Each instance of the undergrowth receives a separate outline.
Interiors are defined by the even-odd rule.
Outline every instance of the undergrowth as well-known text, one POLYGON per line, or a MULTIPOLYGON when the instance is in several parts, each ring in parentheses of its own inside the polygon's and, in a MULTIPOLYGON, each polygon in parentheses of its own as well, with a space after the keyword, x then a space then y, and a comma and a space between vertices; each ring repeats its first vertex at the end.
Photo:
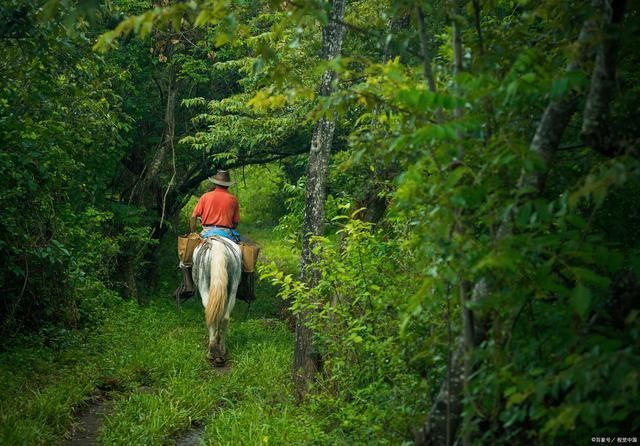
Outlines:
MULTIPOLYGON (((206 334, 201 303, 195 299, 188 300, 178 311, 168 297, 153 299, 143 308, 130 300, 111 305, 99 328, 68 331, 54 340, 36 336, 26 339, 21 346, 0 354, 0 407, 0 444, 13 445, 57 444, 70 435, 75 419, 95 397, 112 399, 111 408, 98 437, 99 445, 169 445, 194 425, 204 425, 203 441, 207 444, 340 444, 345 442, 336 432, 327 435, 323 418, 310 407, 295 405, 290 386, 290 367, 293 345, 293 335, 284 322, 276 318, 283 305, 269 281, 259 281, 258 286, 259 299, 249 307, 243 302, 238 302, 233 314, 228 342, 231 368, 227 371, 215 371, 205 357, 206 334)), ((270 241, 267 231, 253 228, 250 234, 263 245, 264 253, 272 260, 294 267, 295 253, 279 250, 275 241, 270 241)), ((170 286, 166 283, 159 288, 165 293, 170 286)))
MULTIPOLYGON (((385 359, 396 346, 392 343, 376 343, 376 350, 358 353, 366 365, 374 368, 381 363, 384 374, 361 374, 338 354, 326 365, 334 374, 320 381, 316 390, 304 404, 296 404, 291 386, 291 369, 294 341, 291 313, 285 308, 292 303, 276 296, 281 288, 266 277, 257 284, 258 300, 250 305, 237 301, 227 341, 231 367, 227 370, 214 370, 205 357, 207 334, 201 305, 198 299, 190 299, 177 310, 170 296, 177 283, 178 275, 174 238, 168 236, 161 244, 155 274, 157 279, 153 297, 143 306, 109 296, 96 295, 96 301, 109 298, 96 324, 73 330, 40 333, 15 344, 15 348, 0 354, 0 444, 15 445, 59 444, 71 435, 76 418, 97 398, 111 400, 98 437, 98 445, 170 445, 195 426, 202 427, 202 444, 229 445, 282 444, 397 444, 410 435, 406 423, 414 418, 406 389, 415 387, 404 382, 406 375, 385 359)), ((261 263, 297 277, 299 254, 294 245, 281 241, 272 229, 247 218, 239 227, 241 234, 261 244, 261 263)), ((373 324, 393 333, 397 331, 385 311, 375 320, 358 319, 358 324, 373 324)), ((372 303, 367 281, 350 284, 344 282, 345 292, 359 294, 364 283, 368 303, 372 303)), ((352 350, 366 332, 358 330, 358 337, 344 337, 343 342, 352 350)), ((188 205, 178 227, 185 228, 188 205)), ((344 334, 342 325, 336 336, 344 334)))

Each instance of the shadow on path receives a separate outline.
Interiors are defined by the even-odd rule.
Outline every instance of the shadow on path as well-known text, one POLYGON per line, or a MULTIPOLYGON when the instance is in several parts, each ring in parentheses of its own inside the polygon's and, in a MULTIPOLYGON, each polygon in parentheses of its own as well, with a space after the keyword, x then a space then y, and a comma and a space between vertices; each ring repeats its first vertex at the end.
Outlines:
POLYGON ((203 435, 205 430, 204 424, 194 423, 191 429, 186 432, 186 433, 176 440, 175 446, 198 446, 201 444, 203 435))
POLYGON ((73 429, 71 438, 64 443, 65 446, 86 446, 95 445, 97 440, 98 434, 104 417, 110 413, 113 408, 112 401, 106 399, 102 396, 98 396, 81 412, 73 429))

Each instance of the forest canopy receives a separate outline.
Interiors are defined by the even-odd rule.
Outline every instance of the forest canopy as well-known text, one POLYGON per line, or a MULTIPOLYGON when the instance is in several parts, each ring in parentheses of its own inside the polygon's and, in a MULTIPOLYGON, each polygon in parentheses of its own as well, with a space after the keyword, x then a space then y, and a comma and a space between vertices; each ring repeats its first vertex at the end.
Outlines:
POLYGON ((630 436, 640 430, 640 158, 639 4, 622 0, 274 1, 10 0, 0 7, 0 145, 1 347, 10 351, 28 335, 48 337, 55 345, 70 331, 99 326, 113 307, 130 300, 142 305, 165 298, 156 291, 179 277, 167 269, 166 245, 174 245, 197 196, 208 188, 207 179, 219 169, 229 169, 252 190, 242 204, 245 227, 267 229, 278 245, 299 254, 294 266, 263 262, 260 280, 278 286, 280 316, 295 327, 291 393, 327 417, 323 432, 338 435, 348 444, 583 444, 597 435, 630 436))

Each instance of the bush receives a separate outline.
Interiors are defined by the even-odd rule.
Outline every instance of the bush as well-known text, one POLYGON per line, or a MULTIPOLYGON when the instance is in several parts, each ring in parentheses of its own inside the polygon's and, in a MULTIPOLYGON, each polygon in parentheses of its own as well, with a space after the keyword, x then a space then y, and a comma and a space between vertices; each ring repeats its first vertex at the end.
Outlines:
POLYGON ((317 386, 323 391, 313 396, 316 407, 326 417, 331 429, 339 429, 359 440, 396 443, 411 436, 411 428, 417 417, 426 410, 427 399, 415 397, 426 392, 426 382, 412 370, 410 364, 403 359, 404 341, 400 334, 400 309, 406 305, 406 298, 417 290, 408 278, 412 275, 412 254, 401 247, 397 234, 374 229, 372 225, 355 218, 355 212, 351 217, 341 216, 336 218, 337 240, 322 237, 314 238, 314 251, 318 258, 319 283, 310 289, 290 275, 286 275, 271 264, 262 268, 261 275, 268 278, 281 287, 280 295, 287 301, 295 314, 306 312, 309 316, 309 325, 314 329, 315 345, 323 354, 323 375, 317 386))

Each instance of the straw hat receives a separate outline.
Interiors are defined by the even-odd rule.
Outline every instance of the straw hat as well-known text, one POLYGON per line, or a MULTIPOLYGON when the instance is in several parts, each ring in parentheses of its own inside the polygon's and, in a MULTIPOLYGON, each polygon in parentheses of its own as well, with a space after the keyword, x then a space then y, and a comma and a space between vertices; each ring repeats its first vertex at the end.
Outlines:
POLYGON ((233 183, 230 178, 230 176, 229 171, 223 170, 219 170, 216 174, 215 176, 209 178, 210 181, 217 185, 228 187, 232 185, 233 183))

